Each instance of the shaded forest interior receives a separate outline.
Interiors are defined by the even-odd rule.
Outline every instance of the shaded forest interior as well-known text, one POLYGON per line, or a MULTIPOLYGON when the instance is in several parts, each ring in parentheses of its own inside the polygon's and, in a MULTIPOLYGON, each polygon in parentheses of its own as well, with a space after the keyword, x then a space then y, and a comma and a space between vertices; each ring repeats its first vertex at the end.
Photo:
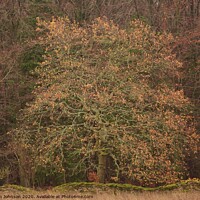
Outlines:
MULTIPOLYGON (((200 178, 200 156, 199 152, 200 108, 200 0, 2 0, 0 4, 0 136, 0 184, 11 183, 32 186, 58 185, 66 182, 81 181, 90 181, 131 183, 144 186, 154 186, 161 185, 182 179, 193 178, 200 178), (81 153, 75 151, 76 145, 68 149, 69 144, 59 143, 65 146, 65 151, 60 151, 61 147, 54 147, 55 155, 46 153, 43 161, 38 156, 43 149, 32 143, 36 141, 48 145, 46 150, 50 150, 49 140, 58 144, 59 137, 54 142, 54 135, 48 140, 37 140, 37 131, 30 132, 31 136, 22 137, 23 131, 20 132, 20 124, 24 124, 24 130, 28 133, 30 124, 22 121, 32 114, 25 108, 33 106, 32 102, 38 102, 37 95, 45 99, 46 97, 36 86, 41 83, 41 88, 50 88, 49 80, 46 76, 47 72, 41 70, 42 66, 52 66, 59 67, 66 64, 70 60, 71 67, 84 82, 85 70, 91 75, 91 82, 86 84, 84 96, 73 97, 73 91, 71 97, 61 93, 56 102, 62 98, 67 99, 65 103, 80 110, 78 97, 85 97, 85 93, 93 95, 91 83, 95 81, 95 75, 103 73, 102 80, 112 80, 111 87, 108 82, 108 89, 115 91, 114 84, 129 92, 128 88, 123 88, 119 82, 129 84, 127 76, 122 71, 123 76, 118 76, 118 67, 138 66, 138 74, 131 72, 139 81, 134 83, 136 87, 134 99, 139 102, 129 103, 136 107, 136 114, 142 110, 145 114, 142 119, 133 119, 134 122, 127 122, 130 127, 135 122, 147 125, 147 131, 138 125, 137 133, 148 132, 154 134, 152 127, 146 121, 154 108, 154 104, 165 105, 164 98, 168 101, 173 97, 174 102, 170 101, 162 111, 167 113, 173 106, 173 114, 165 115, 178 123, 174 126, 180 126, 180 137, 178 141, 185 145, 184 140, 190 141, 189 145, 198 146, 194 151, 191 146, 184 146, 183 155, 179 155, 179 150, 172 148, 181 144, 166 144, 154 148, 167 148, 171 154, 161 158, 160 153, 150 153, 160 159, 169 158, 163 169, 169 170, 169 180, 164 178, 162 170, 158 169, 158 179, 151 174, 143 174, 139 171, 146 171, 152 167, 144 164, 150 157, 144 155, 144 162, 140 160, 130 167, 125 166, 126 161, 122 151, 109 146, 103 139, 94 142, 98 147, 95 153, 84 153, 84 147, 81 153), (160 63, 167 67, 163 71, 146 69, 139 70, 142 65, 148 66, 149 60, 145 61, 148 53, 155 64, 160 63), (89 67, 82 71, 76 68, 77 63, 85 63, 91 66, 95 64, 100 71, 91 72, 89 67), (67 59, 63 58, 63 49, 68 47, 61 46, 66 42, 70 45, 70 50, 67 59), (30 145, 38 151, 38 155, 24 153, 24 149, 29 150, 29 146, 25 145, 30 145), (104 72, 100 65, 108 64, 103 58, 109 58, 113 66, 109 66, 104 72), (148 46, 143 49, 139 49, 143 41, 140 37, 143 33, 146 38, 148 46), (160 87, 157 82, 167 85, 157 93, 151 95, 151 91, 157 91, 155 87, 160 87), (47 161, 50 157, 58 161, 58 165, 50 166, 47 161), (54 29, 62 31, 63 24, 71 28, 65 33, 57 33, 54 29), (135 20, 133 27, 139 31, 132 32, 136 35, 131 36, 130 22, 135 20), (126 49, 131 45, 137 45, 126 54, 126 49), (138 44, 132 43, 131 37, 138 39, 138 44), (143 93, 139 93, 141 83, 144 83, 143 93), (110 51, 109 45, 116 50, 116 54, 110 51), (33 162, 43 162, 44 168, 33 162), (19 140, 26 146, 20 148, 19 140), (50 33, 44 42, 45 33, 50 33), (169 162, 174 163, 173 167, 169 168, 169 162), (130 57, 131 54, 136 55, 135 60, 130 57), (167 60, 167 53, 173 55, 167 60), (146 33, 140 32, 140 28, 147 31, 146 33), (118 155, 113 155, 111 151, 116 151, 118 155), (59 164, 61 159, 64 159, 61 167, 59 164), (114 41, 106 39, 112 36, 114 41), (106 74, 109 70, 115 74, 106 74), (189 139, 184 134, 192 135, 189 139), (184 167, 180 169, 181 163, 184 163, 184 167), (137 174, 133 179, 131 173, 137 174), (107 32, 101 31, 102 26, 107 32), (171 42, 170 33, 174 38, 171 42), (91 35, 97 30, 97 35, 91 35), (29 144, 23 141, 30 140, 29 144), (90 36, 94 41, 88 40, 90 36), (64 42, 59 42, 62 37, 64 42), (154 52, 158 57, 153 57, 154 52), (177 93, 183 90, 183 94, 177 93), (187 111, 185 111, 185 107, 189 107, 187 111), (52 22, 56 24, 53 28, 52 22), (56 158, 57 154, 62 156, 56 158), (130 37, 125 35, 130 33, 130 37), (174 59, 170 64, 170 59, 174 59), (81 164, 76 166, 76 162, 81 164), (177 65, 178 70, 174 69, 177 65), (171 93, 168 91, 173 88, 171 93), (123 45, 124 41, 128 43, 123 45), (185 102, 185 106, 181 107, 185 102)), ((48 132, 63 133, 63 130, 71 132, 61 128, 73 123, 90 123, 88 128, 82 127, 79 135, 79 129, 73 126, 73 130, 77 133, 76 139, 66 135, 66 140, 74 140, 82 138, 82 143, 89 145, 86 141, 88 132, 97 131, 98 124, 91 116, 104 116, 103 107, 98 107, 103 109, 101 114, 97 115, 98 109, 84 121, 80 112, 72 119, 67 115, 60 116, 54 115, 61 121, 55 122, 58 129, 54 130, 54 122, 47 110, 43 110, 46 115, 46 122, 42 122, 45 139, 48 132), (66 119, 70 120, 63 124, 66 119)), ((116 111, 113 115, 124 117, 113 125, 112 129, 120 132, 120 128, 115 127, 116 124, 129 131, 123 119, 127 121, 131 115, 126 109, 126 115, 116 106, 116 111)), ((71 92, 60 85, 56 78, 57 74, 51 68, 47 68, 52 81, 55 77, 55 87, 58 91, 71 92)), ((82 82, 73 82, 74 77, 63 74, 62 69, 57 73, 61 74, 60 80, 66 81, 63 76, 70 78, 71 82, 64 82, 78 88, 82 88, 82 82)), ((41 117, 35 113, 33 118, 29 119, 33 127, 38 125, 37 120, 41 117)), ((133 141, 144 146, 149 143, 144 138, 133 141)), ((123 100, 131 97, 125 95, 125 90, 123 99, 116 99, 116 104, 124 105, 123 100)), ((107 89, 99 86, 99 92, 108 96, 107 89)), ((114 133, 106 136, 108 140, 114 140, 114 133)), ((166 136, 169 140, 175 137, 175 132, 166 136)), ((155 132, 158 144, 162 136, 155 132)), ((105 118, 112 124, 111 115, 108 120, 109 110, 105 118)), ((101 130, 111 131, 106 125, 101 130)), ((63 105, 59 105, 58 111, 63 109, 63 105)), ((69 114, 76 111, 69 108, 69 114)), ((155 119, 160 116, 155 112, 155 119)), ((121 145, 116 138, 116 145, 121 145)), ((85 118, 87 111, 82 112, 85 118)), ((141 154, 139 150, 135 157, 141 154)), ((62 67, 67 71, 73 70, 62 67)), ((116 98, 120 91, 116 91, 116 98)), ((94 141, 97 137, 92 135, 94 141)), ((106 103, 99 100, 100 104, 106 103)), ((141 153, 146 150, 141 148, 141 153)), ((134 159, 127 156, 128 160, 134 159)), ((99 81, 102 85, 106 83, 99 81)), ((81 106, 87 105, 83 102, 81 106)))

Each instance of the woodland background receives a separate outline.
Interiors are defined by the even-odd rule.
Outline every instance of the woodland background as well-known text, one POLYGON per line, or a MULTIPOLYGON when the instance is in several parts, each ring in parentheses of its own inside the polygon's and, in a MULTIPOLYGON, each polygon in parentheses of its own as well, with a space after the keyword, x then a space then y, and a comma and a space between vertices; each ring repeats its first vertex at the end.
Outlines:
MULTIPOLYGON (((200 41, 200 0, 0 0, 0 47, 1 51, 0 56, 0 184, 13 183, 28 186, 36 185, 42 187, 46 185, 56 185, 64 182, 77 181, 95 181, 95 178, 88 177, 88 173, 95 176, 96 162, 95 157, 88 161, 94 165, 92 169, 83 166, 79 173, 73 176, 66 175, 67 166, 73 167, 76 162, 73 158, 65 166, 63 175, 62 166, 59 170, 54 166, 50 166, 41 168, 34 173, 29 174, 26 170, 30 168, 30 163, 26 160, 31 160, 34 156, 32 153, 26 155, 20 154, 29 147, 19 148, 20 144, 26 145, 31 143, 22 142, 22 138, 15 137, 18 128, 21 128, 19 124, 24 123, 24 131, 28 130, 30 125, 19 120, 25 116, 31 116, 29 112, 22 113, 30 103, 37 99, 37 93, 42 94, 34 89, 41 77, 40 76, 45 71, 38 71, 39 77, 31 72, 46 60, 48 62, 49 57, 43 56, 51 51, 54 59, 54 50, 59 47, 57 56, 61 56, 59 62, 67 62, 61 59, 62 55, 59 51, 63 48, 62 43, 56 40, 57 35, 52 31, 52 38, 48 38, 45 42, 38 39, 45 35, 46 31, 51 29, 51 23, 45 23, 41 20, 50 21, 54 15, 56 25, 77 21, 83 28, 99 17, 106 19, 105 21, 97 20, 96 29, 101 24, 110 27, 108 31, 112 36, 115 26, 107 21, 112 20, 115 25, 120 28, 115 30, 123 30, 129 27, 130 21, 138 19, 144 23, 137 25, 145 28, 143 24, 147 24, 151 26, 154 33, 171 33, 175 38, 170 44, 171 51, 165 50, 176 55, 174 59, 182 63, 178 70, 179 76, 175 77, 175 81, 170 82, 178 90, 183 91, 184 97, 189 99, 190 111, 187 115, 189 122, 184 121, 184 127, 190 127, 190 133, 195 127, 195 134, 196 142, 189 144, 198 146, 198 149, 194 151, 187 147, 184 153, 184 159, 185 167, 183 177, 177 176, 169 180, 162 182, 158 181, 163 178, 161 173, 159 179, 155 181, 144 181, 141 177, 136 180, 130 179, 128 175, 122 172, 129 169, 122 168, 117 177, 112 170, 107 181, 112 181, 152 186, 177 181, 177 177, 182 178, 200 178, 199 144, 198 141, 200 126, 199 118, 200 114, 200 41), (64 17, 68 16, 69 22, 55 19, 57 17, 64 17), (40 28, 45 27, 46 29, 39 31, 37 28, 38 24, 40 28), (80 177, 80 173, 85 175, 80 177), (52 48, 48 47, 52 44, 52 48)), ((95 47, 88 50, 87 55, 92 56, 101 52, 95 47)), ((179 108, 179 101, 174 101, 174 107, 179 108)), ((78 28, 74 25, 77 35, 81 37, 78 28)), ((85 56, 76 53, 77 59, 85 56)), ((120 55, 120 49, 116 49, 119 57, 120 55)), ((140 169, 146 170, 145 166, 140 166, 140 169)), ((62 36, 66 41, 69 36, 62 36)), ((144 57, 139 57, 138 63, 144 57)), ((165 46, 165 39, 161 38, 165 46)), ((147 179, 152 176, 149 174, 146 177, 147 179)), ((132 52, 136 54, 140 54, 140 52, 132 52)), ((113 55, 111 55, 113 59, 117 58, 113 55)), ((167 81, 171 81, 171 75, 167 81)), ((156 78, 152 84, 157 82, 156 78)), ((182 98, 182 95, 175 97, 182 98)), ((178 109, 178 113, 183 112, 178 109)), ((35 147, 38 151, 40 147, 35 147)), ((84 31, 89 30, 85 27, 84 31)), ((86 136, 81 139, 85 140, 86 136)), ((27 139, 23 137, 23 141, 27 139)), ((123 65, 121 61, 118 62, 123 65)))

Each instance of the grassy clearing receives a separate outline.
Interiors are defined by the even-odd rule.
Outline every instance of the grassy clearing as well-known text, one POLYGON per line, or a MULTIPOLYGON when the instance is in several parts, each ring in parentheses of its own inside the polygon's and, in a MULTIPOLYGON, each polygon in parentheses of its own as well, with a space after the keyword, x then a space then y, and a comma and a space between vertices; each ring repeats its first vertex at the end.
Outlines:
POLYGON ((149 192, 135 193, 121 192, 117 194, 104 194, 98 195, 93 198, 96 200, 199 200, 200 194, 200 192, 185 192, 187 193, 179 192, 149 192))
POLYGON ((37 191, 26 193, 28 192, 22 193, 24 192, 0 192, 0 199, 5 199, 10 200, 17 199, 44 200, 50 200, 61 199, 65 200, 69 199, 78 200, 84 199, 85 200, 199 200, 200 198, 200 193, 199 191, 179 192, 181 191, 163 192, 143 192, 137 193, 123 192, 111 193, 103 192, 95 194, 91 193, 71 193, 73 192, 65 193, 60 193, 49 191, 45 191, 35 192, 37 191))
POLYGON ((86 183, 82 182, 78 183, 70 183, 55 187, 48 190, 35 190, 15 185, 5 185, 0 187, 0 199, 5 199, 9 200, 14 199, 46 200, 65 199, 82 200, 80 199, 89 200, 143 200, 200 200, 200 181, 197 179, 191 180, 184 181, 174 184, 164 186, 160 187, 150 188, 137 186, 126 184, 119 184, 111 183, 107 184, 91 183, 86 183))

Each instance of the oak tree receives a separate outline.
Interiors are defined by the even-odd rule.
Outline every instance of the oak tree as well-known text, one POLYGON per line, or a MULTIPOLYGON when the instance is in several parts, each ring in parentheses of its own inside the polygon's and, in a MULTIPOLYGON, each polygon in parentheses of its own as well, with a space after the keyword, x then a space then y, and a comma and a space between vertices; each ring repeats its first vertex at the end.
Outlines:
POLYGON ((80 25, 65 18, 53 18, 51 22, 46 22, 38 19, 38 30, 46 35, 40 38, 40 42, 46 45, 46 53, 43 61, 35 71, 38 77, 37 86, 34 91, 35 100, 24 109, 18 119, 18 128, 11 132, 13 137, 12 146, 18 155, 21 180, 22 185, 34 184, 42 170, 49 174, 57 174, 63 177, 63 182, 70 181, 70 176, 93 169, 97 171, 98 181, 102 182, 109 181, 113 177, 120 180, 123 176, 126 182, 137 183, 141 185, 160 185, 173 182, 187 177, 187 170, 185 160, 187 154, 196 152, 198 136, 192 123, 192 118, 189 113, 191 104, 189 99, 185 97, 183 91, 175 87, 176 81, 180 77, 178 70, 181 66, 170 49, 170 43, 174 40, 171 34, 158 34, 151 29, 151 27, 138 20, 134 20, 127 29, 123 29, 105 18, 98 18, 90 25, 80 25))

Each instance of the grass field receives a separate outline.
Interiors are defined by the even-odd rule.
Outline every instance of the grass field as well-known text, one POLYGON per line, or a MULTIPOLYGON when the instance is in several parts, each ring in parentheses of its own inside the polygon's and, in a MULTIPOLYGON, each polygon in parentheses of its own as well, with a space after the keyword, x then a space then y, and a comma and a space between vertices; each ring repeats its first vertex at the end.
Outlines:
POLYGON ((173 192, 175 191, 167 192, 144 192, 138 193, 120 192, 115 194, 113 193, 104 193, 92 194, 86 193, 88 194, 76 193, 66 193, 64 194, 48 191, 44 192, 33 192, 28 193, 12 192, 0 192, 0 199, 5 199, 9 200, 18 199, 41 200, 50 200, 61 199, 65 200, 69 199, 78 200, 200 200, 200 192, 196 191, 184 192, 173 192))
POLYGON ((71 199, 76 200, 200 200, 200 179, 195 179, 193 180, 188 180, 177 183, 172 184, 159 187, 152 188, 137 186, 126 184, 117 184, 113 183, 105 184, 96 183, 80 182, 69 183, 65 184, 55 187, 46 189, 36 189, 26 188, 21 186, 15 185, 8 185, 0 186, 0 199, 13 200, 28 200, 54 200, 58 199, 67 200, 71 199))

